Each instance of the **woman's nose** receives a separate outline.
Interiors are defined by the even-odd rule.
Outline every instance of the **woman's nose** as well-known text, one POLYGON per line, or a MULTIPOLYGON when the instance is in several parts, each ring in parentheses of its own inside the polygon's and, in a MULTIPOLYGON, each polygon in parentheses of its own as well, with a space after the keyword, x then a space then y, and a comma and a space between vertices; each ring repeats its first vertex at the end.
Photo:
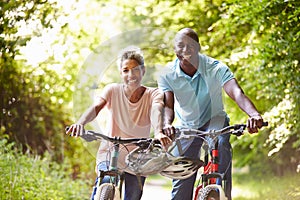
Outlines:
POLYGON ((131 68, 128 72, 128 75, 131 76, 133 75, 133 70, 131 68))

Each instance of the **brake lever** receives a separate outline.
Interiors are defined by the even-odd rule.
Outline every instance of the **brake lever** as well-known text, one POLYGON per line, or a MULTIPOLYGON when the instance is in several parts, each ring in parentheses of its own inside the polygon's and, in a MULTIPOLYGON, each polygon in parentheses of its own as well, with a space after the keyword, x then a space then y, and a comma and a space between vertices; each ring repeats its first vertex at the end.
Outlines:
POLYGON ((85 141, 90 142, 96 140, 100 139, 99 138, 91 133, 87 131, 84 131, 84 132, 80 137, 84 139, 85 141))

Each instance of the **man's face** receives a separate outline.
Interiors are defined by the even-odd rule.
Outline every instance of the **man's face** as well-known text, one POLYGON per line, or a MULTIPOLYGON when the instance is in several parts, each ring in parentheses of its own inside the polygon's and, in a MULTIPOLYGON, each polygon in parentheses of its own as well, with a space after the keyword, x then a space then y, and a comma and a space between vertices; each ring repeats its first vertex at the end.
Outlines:
POLYGON ((178 34, 175 38, 174 49, 177 56, 181 62, 184 62, 193 63, 194 59, 198 56, 198 53, 200 49, 200 47, 199 43, 194 40, 190 37, 184 34, 178 34))

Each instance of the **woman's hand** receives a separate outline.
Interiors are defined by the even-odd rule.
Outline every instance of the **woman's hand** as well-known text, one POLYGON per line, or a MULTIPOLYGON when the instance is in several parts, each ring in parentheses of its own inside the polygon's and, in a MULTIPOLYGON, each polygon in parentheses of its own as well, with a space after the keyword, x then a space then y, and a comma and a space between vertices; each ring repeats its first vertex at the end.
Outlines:
POLYGON ((80 124, 73 124, 66 130, 66 134, 71 136, 74 137, 72 136, 78 137, 83 135, 84 131, 84 125, 80 124))
POLYGON ((160 132, 156 134, 155 137, 155 138, 160 140, 160 142, 165 150, 167 150, 170 145, 172 144, 172 140, 162 132, 160 132))

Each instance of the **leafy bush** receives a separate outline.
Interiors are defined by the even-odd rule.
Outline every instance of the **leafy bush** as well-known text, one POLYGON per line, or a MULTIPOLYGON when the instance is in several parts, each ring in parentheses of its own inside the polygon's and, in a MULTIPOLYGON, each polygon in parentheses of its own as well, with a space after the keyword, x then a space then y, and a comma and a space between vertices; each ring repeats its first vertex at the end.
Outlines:
POLYGON ((0 180, 0 199, 65 199, 88 199, 90 194, 91 186, 89 186, 85 180, 81 179, 73 180, 70 176, 72 170, 67 159, 60 165, 50 160, 50 155, 46 153, 43 157, 29 154, 23 155, 14 143, 8 143, 6 139, 0 139, 0 169, 1 173, 0 180))

